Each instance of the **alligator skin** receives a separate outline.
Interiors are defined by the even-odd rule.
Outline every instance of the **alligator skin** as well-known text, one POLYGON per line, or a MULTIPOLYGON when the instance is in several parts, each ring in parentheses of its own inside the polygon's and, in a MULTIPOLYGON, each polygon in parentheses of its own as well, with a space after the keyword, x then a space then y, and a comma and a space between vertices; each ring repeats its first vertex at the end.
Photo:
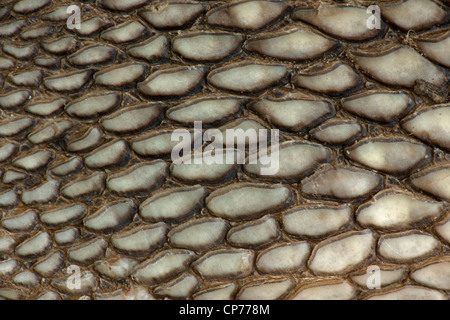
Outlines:
POLYGON ((446 299, 450 298, 450 106, 448 97, 450 68, 449 2, 433 0, 377 1, 381 15, 366 1, 268 1, 34 0, 0 0, 0 299, 446 299), (195 140, 194 121, 202 121, 203 130, 242 128, 279 130, 279 170, 274 175, 261 175, 262 164, 173 164, 171 133, 180 128, 195 140), (69 4, 80 7, 81 28, 77 29, 74 11, 67 12, 69 4))

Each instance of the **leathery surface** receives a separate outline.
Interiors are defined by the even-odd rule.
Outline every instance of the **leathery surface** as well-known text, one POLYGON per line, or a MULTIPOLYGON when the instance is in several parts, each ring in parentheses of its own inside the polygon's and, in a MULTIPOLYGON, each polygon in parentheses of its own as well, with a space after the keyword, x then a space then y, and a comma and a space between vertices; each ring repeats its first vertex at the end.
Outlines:
POLYGON ((252 0, 248 1, 54 0, 0 0, 0 299, 449 299, 450 287, 450 106, 448 97, 450 68, 449 0, 365 1, 304 1, 252 0), (260 175, 261 164, 175 164, 170 157, 175 144, 170 138, 175 129, 186 129, 195 141, 194 121, 202 121, 204 130, 215 127, 220 132, 233 128, 280 129, 279 170, 275 175, 260 175), (67 26, 69 5, 81 7, 79 30, 67 26), (366 10, 371 3, 380 6, 380 21, 374 12, 366 10), (377 22, 377 28, 369 28, 366 21, 377 22))

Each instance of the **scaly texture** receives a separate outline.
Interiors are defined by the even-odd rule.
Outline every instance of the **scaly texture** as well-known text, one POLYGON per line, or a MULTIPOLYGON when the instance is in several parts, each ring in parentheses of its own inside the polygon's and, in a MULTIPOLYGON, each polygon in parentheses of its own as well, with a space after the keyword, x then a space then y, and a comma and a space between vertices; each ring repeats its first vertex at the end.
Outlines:
MULTIPOLYGON (((442 299, 450 298, 450 202, 449 2, 436 0, 377 1, 382 13, 378 28, 368 28, 367 21, 375 22, 367 11, 368 1, 243 0, 238 1, 78 0, 0 0, 0 299, 442 299), (177 142, 170 139, 174 130, 183 128, 193 143, 201 138, 193 129, 195 121, 202 121, 203 129, 215 129, 214 137, 224 137, 227 129, 280 129, 279 170, 275 175, 261 175, 262 163, 209 164, 206 158, 193 164, 174 163, 170 155, 177 142), (81 29, 67 27, 69 5, 81 7, 81 29), (374 289, 373 271, 379 270, 380 288, 374 289)), ((247 145, 246 141, 237 139, 234 148, 247 145)))

